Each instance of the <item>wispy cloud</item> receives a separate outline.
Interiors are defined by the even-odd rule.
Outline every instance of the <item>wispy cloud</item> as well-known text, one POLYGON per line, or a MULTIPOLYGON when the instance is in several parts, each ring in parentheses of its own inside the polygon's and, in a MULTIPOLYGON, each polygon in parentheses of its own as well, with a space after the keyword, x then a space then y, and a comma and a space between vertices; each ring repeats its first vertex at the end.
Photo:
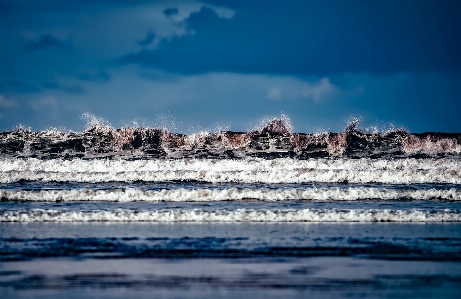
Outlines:
POLYGON ((309 81, 295 78, 287 79, 278 78, 277 81, 273 77, 267 81, 279 84, 267 88, 266 99, 271 100, 280 100, 284 98, 291 99, 295 99, 310 98, 316 101, 320 101, 323 99, 333 95, 337 92, 340 91, 339 88, 331 83, 329 78, 326 77, 319 80, 309 81))
POLYGON ((47 115, 48 118, 55 120, 59 118, 60 110, 60 106, 58 102, 55 97, 51 96, 39 100, 33 101, 29 103, 32 109, 35 110, 35 113, 43 115, 47 115))
POLYGON ((219 18, 227 19, 231 19, 235 16, 236 12, 237 11, 224 7, 220 7, 212 5, 207 5, 205 6, 215 11, 219 18))
POLYGON ((3 95, 0 95, 0 107, 5 108, 9 108, 13 107, 18 106, 18 102, 13 99, 10 98, 10 99, 5 98, 3 95))
POLYGON ((301 92, 301 96, 305 98, 307 98, 312 97, 313 99, 318 101, 322 99, 323 97, 335 92, 338 88, 331 83, 329 78, 324 78, 313 84, 306 84, 303 88, 301 92))
POLYGON ((5 98, 3 95, 0 95, 0 119, 3 119, 3 110, 10 108, 14 108, 14 107, 18 106, 18 102, 13 99, 10 98, 10 99, 5 98))
POLYGON ((138 44, 142 46, 146 46, 152 43, 156 36, 154 32, 150 30, 149 30, 146 35, 144 39, 139 41, 138 40, 138 44))
POLYGON ((56 99, 53 97, 48 97, 41 100, 35 101, 30 102, 31 107, 35 110, 37 110, 46 107, 56 108, 58 107, 58 103, 56 99))
POLYGON ((280 87, 273 87, 269 89, 267 93, 266 98, 270 100, 277 100, 281 99, 282 95, 282 92, 280 87))

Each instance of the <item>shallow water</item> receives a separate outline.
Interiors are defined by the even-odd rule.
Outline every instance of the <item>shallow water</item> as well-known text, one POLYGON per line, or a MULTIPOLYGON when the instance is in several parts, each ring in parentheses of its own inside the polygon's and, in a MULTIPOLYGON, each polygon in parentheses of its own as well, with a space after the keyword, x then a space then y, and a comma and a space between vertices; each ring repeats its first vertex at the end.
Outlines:
POLYGON ((461 290, 461 224, 412 224, 390 223, 333 224, 311 223, 174 223, 164 224, 142 223, 27 223, 5 223, 1 226, 0 253, 3 260, 0 269, 0 291, 5 298, 76 298, 83 295, 89 298, 151 297, 153 293, 160 298, 211 298, 217 296, 233 299, 240 296, 257 297, 285 296, 291 298, 361 297, 382 298, 407 296, 411 298, 457 298, 461 290))
POLYGON ((415 159, 360 158, 272 159, 250 158, 234 159, 177 159, 136 160, 8 158, 0 159, 0 294, 2 298, 124 298, 128 297, 195 298, 277 297, 296 298, 356 298, 361 297, 458 298, 461 292, 461 160, 451 157, 415 159))

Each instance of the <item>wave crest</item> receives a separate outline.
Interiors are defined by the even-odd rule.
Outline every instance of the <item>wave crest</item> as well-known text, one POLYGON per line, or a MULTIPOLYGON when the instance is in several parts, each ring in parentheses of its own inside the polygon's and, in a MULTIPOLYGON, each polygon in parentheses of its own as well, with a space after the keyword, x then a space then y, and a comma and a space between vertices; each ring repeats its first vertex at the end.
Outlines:
POLYGON ((223 210, 203 210, 199 209, 181 210, 154 210, 150 211, 121 209, 109 210, 75 211, 34 209, 26 211, 0 211, 0 222, 321 222, 337 222, 341 223, 348 222, 431 222, 439 223, 444 222, 461 222, 461 212, 454 210, 432 211, 414 209, 410 210, 402 210, 352 209, 348 210, 330 209, 312 209, 294 210, 288 209, 266 210, 251 209, 223 210))
POLYGON ((113 128, 103 121, 96 118, 89 121, 87 128, 83 132, 33 131, 22 128, 9 132, 0 133, 0 152, 3 157, 70 158, 115 158, 138 159, 161 158, 233 158, 256 157, 269 159, 287 157, 300 159, 343 156, 357 158, 367 157, 372 158, 390 158, 415 157, 419 158, 453 156, 458 158, 461 154, 461 134, 437 133, 412 134, 400 129, 393 129, 383 133, 376 132, 368 133, 358 130, 359 119, 353 119, 342 132, 334 133, 329 132, 312 134, 294 133, 288 118, 282 115, 282 117, 269 119, 260 128, 247 132, 222 131, 218 132, 202 132, 189 135, 174 133, 162 128, 113 128))
POLYGON ((181 188, 170 190, 165 189, 159 190, 141 190, 134 188, 102 190, 83 189, 63 190, 38 190, 34 191, 24 190, 0 190, 0 198, 4 201, 67 202, 86 202, 92 201, 115 202, 204 202, 253 200, 264 201, 289 201, 296 200, 329 201, 348 201, 381 200, 387 201, 402 200, 438 200, 461 201, 461 190, 453 188, 443 190, 434 188, 417 190, 382 188, 352 187, 348 188, 325 188, 316 186, 308 188, 283 188, 279 189, 263 188, 249 188, 241 189, 236 187, 223 189, 189 189, 181 188))

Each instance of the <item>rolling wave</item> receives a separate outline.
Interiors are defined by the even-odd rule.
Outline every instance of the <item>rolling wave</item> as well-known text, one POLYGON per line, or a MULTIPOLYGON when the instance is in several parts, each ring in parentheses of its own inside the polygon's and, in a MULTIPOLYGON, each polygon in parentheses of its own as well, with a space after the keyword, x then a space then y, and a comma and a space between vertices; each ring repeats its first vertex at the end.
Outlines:
POLYGON ((407 210, 373 209, 304 209, 300 210, 286 209, 271 210, 257 209, 215 210, 187 209, 171 210, 172 209, 143 211, 126 209, 104 210, 74 211, 43 209, 31 209, 33 210, 9 211, 0 211, 0 222, 341 222, 442 222, 461 222, 461 212, 456 210, 421 210, 417 209, 407 210))
POLYGON ((144 181, 149 182, 182 181, 195 181, 215 183, 261 183, 280 184, 320 182, 407 184, 424 183, 440 183, 461 184, 461 160, 447 158, 435 159, 372 159, 368 158, 356 159, 343 158, 339 159, 320 159, 300 160, 288 158, 270 160, 257 158, 236 160, 232 159, 212 160, 214 159, 144 160, 129 161, 125 160, 84 160, 80 159, 66 160, 59 159, 45 160, 31 158, 27 159, 6 159, 0 160, 0 183, 12 183, 25 180, 30 181, 55 182, 84 182, 93 183, 113 181, 122 182, 144 181))
POLYGON ((277 189, 265 188, 249 188, 244 189, 238 188, 214 189, 190 189, 180 188, 169 190, 142 190, 134 188, 103 190, 80 189, 62 190, 41 190, 37 191, 23 190, 0 190, 0 196, 2 201, 71 202, 101 201, 108 202, 199 202, 232 201, 250 200, 267 201, 309 200, 324 201, 341 201, 380 200, 388 201, 397 200, 438 200, 461 201, 461 190, 453 188, 442 190, 433 188, 412 190, 407 189, 355 187, 342 188, 336 187, 314 187, 307 188, 281 188, 277 189))

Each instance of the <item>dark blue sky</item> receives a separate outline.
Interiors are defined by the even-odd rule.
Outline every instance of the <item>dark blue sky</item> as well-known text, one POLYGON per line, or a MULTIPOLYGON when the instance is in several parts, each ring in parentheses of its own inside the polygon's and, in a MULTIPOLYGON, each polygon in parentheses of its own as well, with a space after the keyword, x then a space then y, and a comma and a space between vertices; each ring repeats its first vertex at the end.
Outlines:
POLYGON ((69 1, 32 0, 11 1, 0 0, 0 130, 9 130, 20 124, 36 130, 57 127, 81 130, 85 123, 80 117, 85 111, 106 119, 114 126, 137 125, 166 125, 178 131, 214 130, 227 127, 234 130, 249 130, 261 119, 283 113, 291 118, 295 132, 340 131, 351 116, 362 116, 365 126, 389 127, 389 123, 405 127, 414 132, 427 131, 461 132, 461 46, 459 35, 461 31, 461 1, 402 0, 398 1, 361 0, 283 1, 69 1))

